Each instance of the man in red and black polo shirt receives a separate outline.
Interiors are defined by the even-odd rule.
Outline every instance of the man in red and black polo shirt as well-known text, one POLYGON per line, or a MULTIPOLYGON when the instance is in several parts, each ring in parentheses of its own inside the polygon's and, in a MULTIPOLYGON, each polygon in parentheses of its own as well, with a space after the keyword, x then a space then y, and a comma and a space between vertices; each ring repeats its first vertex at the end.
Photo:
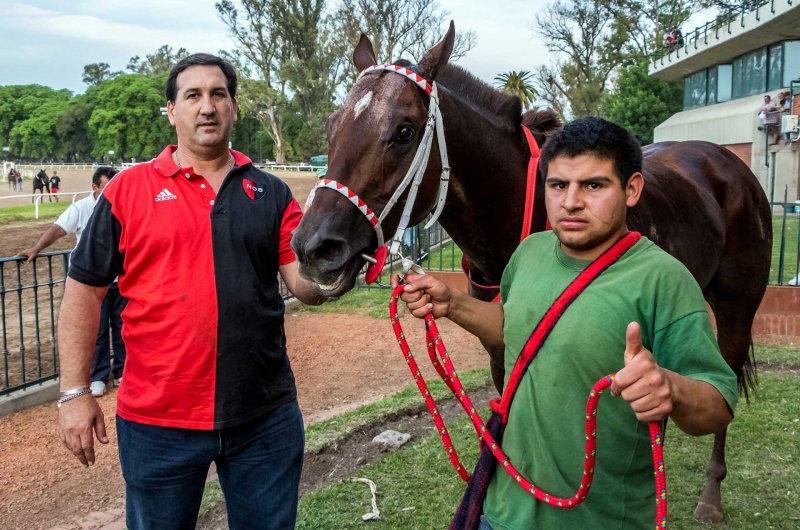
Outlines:
POLYGON ((305 303, 321 303, 310 282, 299 277, 289 238, 303 214, 288 188, 281 180, 254 167, 246 156, 227 147, 237 113, 235 72, 230 64, 212 55, 196 54, 177 63, 166 83, 168 116, 178 135, 178 146, 168 146, 155 160, 122 171, 105 189, 73 255, 60 313, 61 390, 59 423, 62 440, 84 465, 94 464, 93 431, 101 443, 107 443, 103 414, 87 387, 101 301, 108 286, 118 276, 120 293, 130 300, 123 314, 127 360, 117 406, 117 436, 126 492, 127 526, 130 530, 194 528, 209 465, 216 462, 228 509, 230 528, 288 529, 294 526, 305 436, 283 330, 284 304, 279 290, 278 273, 295 296, 305 303))

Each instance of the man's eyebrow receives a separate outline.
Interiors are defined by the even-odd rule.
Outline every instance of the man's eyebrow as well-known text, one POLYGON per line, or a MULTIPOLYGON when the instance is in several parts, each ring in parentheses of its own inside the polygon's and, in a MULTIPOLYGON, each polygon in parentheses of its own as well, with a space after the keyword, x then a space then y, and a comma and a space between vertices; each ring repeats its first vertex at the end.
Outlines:
MULTIPOLYGON (((594 176, 581 179, 577 181, 582 184, 603 183, 611 183, 612 181, 609 177, 600 175, 601 176, 594 176)), ((546 179, 546 183, 565 183, 569 181, 558 177, 550 177, 550 176, 546 179)))

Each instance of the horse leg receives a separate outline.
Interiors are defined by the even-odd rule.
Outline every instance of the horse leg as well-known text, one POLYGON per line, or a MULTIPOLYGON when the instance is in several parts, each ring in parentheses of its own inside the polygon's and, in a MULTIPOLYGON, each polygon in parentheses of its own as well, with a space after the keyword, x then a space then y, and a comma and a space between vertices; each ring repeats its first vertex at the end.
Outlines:
MULTIPOLYGON (((711 300, 715 315, 718 343, 723 357, 736 374, 742 389, 747 383, 752 369, 749 363, 749 354, 752 341, 751 329, 756 310, 764 292, 755 292, 749 293, 744 289, 735 295, 720 296, 722 293, 714 293, 711 300)), ((724 522, 724 513, 721 500, 721 484, 727 474, 725 458, 727 428, 715 434, 711 457, 707 467, 706 482, 694 513, 695 520, 707 524, 724 522)))
POLYGON ((727 432, 727 428, 714 435, 714 442, 711 456, 707 468, 706 484, 702 492, 697 506, 694 512, 695 519, 704 524, 720 523, 724 521, 724 512, 722 508, 721 493, 721 484, 727 474, 727 468, 725 460, 725 447, 727 432))

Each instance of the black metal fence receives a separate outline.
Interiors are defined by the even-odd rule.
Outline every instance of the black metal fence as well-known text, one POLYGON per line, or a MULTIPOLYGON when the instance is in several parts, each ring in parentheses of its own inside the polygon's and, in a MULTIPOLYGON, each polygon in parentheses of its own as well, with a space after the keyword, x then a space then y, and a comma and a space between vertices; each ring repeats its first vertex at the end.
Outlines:
POLYGON ((58 356, 56 344, 56 310, 61 299, 68 266, 69 251, 41 253, 33 264, 28 264, 25 257, 0 258, 0 315, 2 319, 2 378, 0 382, 0 396, 38 384, 58 377, 58 356))
MULTIPOLYGON (((41 253, 33 265, 25 263, 25 257, 0 258, 0 315, 2 319, 2 377, 0 381, 0 396, 54 379, 58 377, 58 355, 56 343, 57 308, 60 304, 67 272, 69 251, 41 253)), ((772 266, 769 283, 773 285, 795 285, 800 269, 800 203, 788 201, 788 188, 784 190, 782 203, 773 201, 773 243, 772 266)), ((460 271, 461 252, 443 228, 437 224, 426 230, 420 225, 409 230, 403 246, 403 254, 416 260, 425 270, 442 271, 460 271)), ((391 259, 376 284, 366 285, 360 277, 355 287, 367 289, 386 289, 391 274, 400 271, 398 260, 391 259)), ((280 291, 285 299, 291 298, 291 294, 281 280, 280 291)))

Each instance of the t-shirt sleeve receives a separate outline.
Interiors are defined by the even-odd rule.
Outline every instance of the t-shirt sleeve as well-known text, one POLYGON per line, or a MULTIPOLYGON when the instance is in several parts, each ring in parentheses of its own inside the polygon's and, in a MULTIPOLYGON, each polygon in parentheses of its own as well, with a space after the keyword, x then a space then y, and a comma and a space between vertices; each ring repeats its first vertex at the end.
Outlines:
POLYGON ((116 277, 123 273, 124 255, 119 251, 122 227, 112 210, 112 206, 105 196, 101 195, 83 232, 79 243, 71 257, 71 261, 68 276, 83 284, 98 287, 102 287, 110 285, 116 277))
POLYGON ((695 310, 679 316, 661 328, 655 331, 652 350, 659 366, 684 376, 711 384, 720 392, 732 411, 734 410, 738 399, 737 377, 722 357, 699 287, 689 275, 688 280, 678 282, 673 292, 665 298, 673 301, 677 298, 694 301, 695 310))
POLYGON ((54 224, 62 228, 66 233, 71 234, 76 233, 80 226, 80 215, 77 206, 73 203, 58 217, 54 224))
POLYGON ((290 244, 293 232, 296 230, 302 218, 302 211, 296 199, 292 197, 284 210, 281 223, 279 241, 279 265, 282 266, 296 261, 296 256, 290 244))

